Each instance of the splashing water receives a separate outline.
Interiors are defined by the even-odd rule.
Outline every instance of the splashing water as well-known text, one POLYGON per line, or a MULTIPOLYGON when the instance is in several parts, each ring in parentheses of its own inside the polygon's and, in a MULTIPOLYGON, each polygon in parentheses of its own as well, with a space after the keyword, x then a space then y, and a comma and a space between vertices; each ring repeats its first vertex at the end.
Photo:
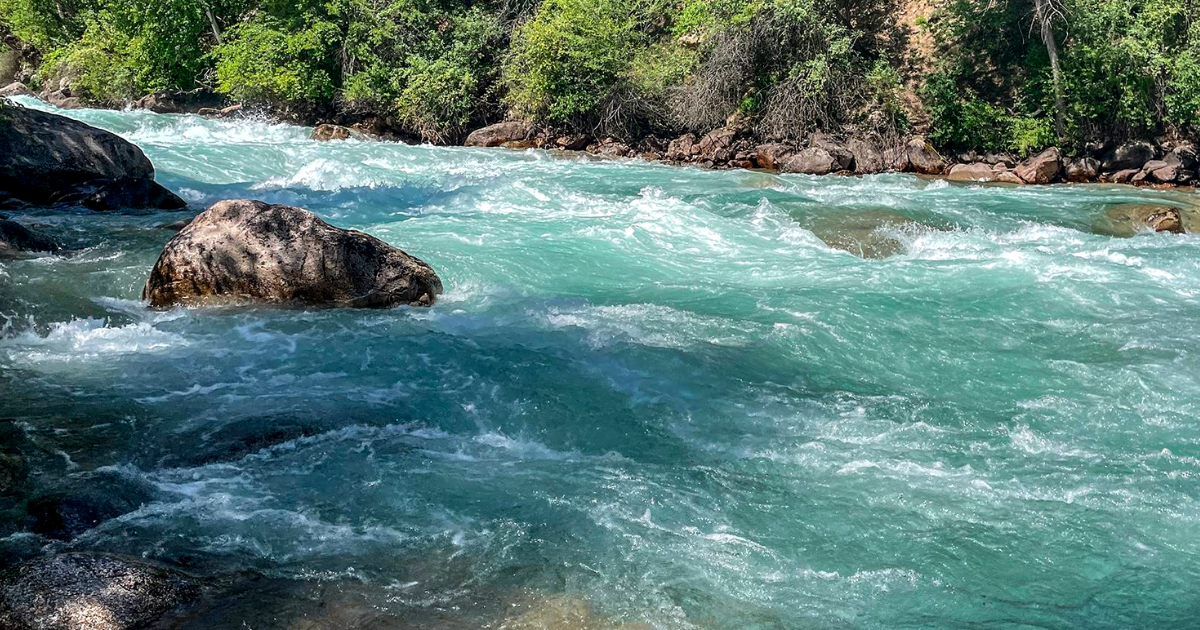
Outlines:
POLYGON ((373 605, 452 616, 462 602, 541 592, 570 611, 586 603, 610 620, 655 628, 1186 627, 1196 623, 1200 553, 1200 237, 1148 234, 1117 240, 1090 231, 1109 206, 1125 202, 1197 203, 1196 194, 1100 186, 1010 187, 949 185, 901 175, 815 178, 740 171, 714 172, 576 155, 350 142, 315 144, 300 127, 131 112, 80 111, 69 114, 122 135, 146 150, 164 182, 199 208, 224 198, 249 197, 310 208, 335 225, 364 230, 420 256, 440 272, 449 292, 433 309, 377 311, 256 309, 148 311, 137 297, 177 215, 36 211, 14 217, 58 236, 75 249, 66 255, 4 262, 0 276, 0 401, 31 439, 83 470, 106 469, 153 485, 157 500, 63 544, 67 548, 120 552, 287 579, 367 585, 373 605), (826 245, 819 236, 871 213, 901 215, 919 223, 879 228, 895 245, 887 258, 862 258, 826 245))

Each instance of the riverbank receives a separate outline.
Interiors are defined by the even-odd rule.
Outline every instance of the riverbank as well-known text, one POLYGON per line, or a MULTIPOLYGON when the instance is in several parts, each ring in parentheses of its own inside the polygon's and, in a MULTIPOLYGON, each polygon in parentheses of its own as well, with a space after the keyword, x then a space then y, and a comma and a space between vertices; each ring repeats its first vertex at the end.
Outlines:
MULTIPOLYGON (((841 138, 825 133, 810 134, 804 143, 764 141, 754 137, 747 123, 735 119, 703 135, 688 133, 671 139, 651 136, 629 141, 552 129, 521 121, 503 121, 477 129, 465 136, 462 146, 581 151, 603 157, 639 158, 648 161, 692 165, 712 169, 750 169, 813 175, 865 175, 894 172, 943 177, 951 181, 1024 185, 1063 183, 1104 183, 1193 188, 1200 184, 1200 155, 1194 142, 1147 139, 1096 144, 1083 154, 1072 154, 1054 146, 1026 157, 1004 152, 963 151, 945 155, 920 136, 854 136, 841 138)), ((300 112, 288 109, 248 108, 201 89, 190 92, 159 92, 130 103, 129 107, 163 113, 191 113, 214 118, 253 117, 313 127, 313 140, 375 140, 417 144, 419 139, 400 130, 389 117, 363 112, 300 112)), ((19 83, 0 89, 0 96, 28 95, 65 109, 81 108, 84 104, 64 90, 36 95, 19 83)))

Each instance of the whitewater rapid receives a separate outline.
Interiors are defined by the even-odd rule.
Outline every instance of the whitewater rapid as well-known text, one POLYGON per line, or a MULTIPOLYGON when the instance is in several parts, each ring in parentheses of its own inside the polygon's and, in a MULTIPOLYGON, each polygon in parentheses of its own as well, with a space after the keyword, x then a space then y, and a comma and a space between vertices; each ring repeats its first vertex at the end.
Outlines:
POLYGON ((1092 228, 1118 203, 1200 204, 1197 193, 1108 186, 1013 187, 951 184, 904 175, 826 178, 684 168, 575 154, 307 140, 308 129, 257 121, 211 121, 192 116, 81 110, 66 113, 120 134, 145 149, 163 182, 199 209, 224 198, 248 197, 309 208, 334 225, 367 231, 431 263, 448 292, 431 310, 145 309, 139 291, 179 213, 125 214, 39 210, 12 215, 68 244, 67 254, 0 262, 0 395, 4 411, 47 456, 39 474, 58 480, 98 470, 153 489, 153 501, 68 541, 41 540, 13 524, 0 532, 5 558, 68 549, 126 553, 184 565, 209 576, 248 571, 275 579, 254 606, 224 608, 206 627, 231 627, 271 606, 280 620, 299 597, 276 584, 317 584, 418 627, 495 627, 502 615, 486 603, 537 597, 568 609, 580 600, 596 612, 591 627, 724 628, 1188 627, 1195 624, 1200 553, 1200 236, 1156 234, 1111 239, 1092 228), (818 233, 829 222, 886 210, 919 222, 883 228, 898 250, 871 260, 828 246, 818 233))

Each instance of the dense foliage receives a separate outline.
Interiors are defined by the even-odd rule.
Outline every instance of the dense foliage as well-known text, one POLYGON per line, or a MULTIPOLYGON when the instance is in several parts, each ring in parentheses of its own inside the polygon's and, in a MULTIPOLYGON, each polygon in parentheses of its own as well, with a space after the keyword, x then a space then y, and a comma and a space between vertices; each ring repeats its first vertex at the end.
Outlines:
POLYGON ((470 128, 508 117, 522 117, 567 130, 630 137, 648 133, 703 132, 737 119, 763 138, 798 139, 813 131, 891 133, 917 125, 940 147, 1030 152, 1053 142, 1076 147, 1094 139, 1194 133, 1200 120, 1200 0, 945 0, 916 22, 917 35, 933 46, 910 46, 910 29, 896 20, 908 6, 901 0, 225 0, 0 0, 0 29, 42 53, 35 87, 70 86, 75 95, 97 104, 118 105, 155 90, 209 87, 240 101, 306 111, 371 113, 436 143, 459 140, 470 128))

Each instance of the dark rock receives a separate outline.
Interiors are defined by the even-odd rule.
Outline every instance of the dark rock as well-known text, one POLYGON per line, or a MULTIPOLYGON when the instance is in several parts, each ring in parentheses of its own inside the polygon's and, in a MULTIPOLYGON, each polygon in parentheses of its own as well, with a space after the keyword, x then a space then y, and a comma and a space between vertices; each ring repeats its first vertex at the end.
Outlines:
POLYGON ((573 135, 567 135, 558 137, 554 142, 557 146, 565 150, 576 151, 580 151, 586 148, 591 142, 591 137, 583 134, 577 134, 573 135))
POLYGON ((434 271, 422 261, 370 235, 329 225, 308 210, 247 200, 222 201, 201 213, 165 246, 143 290, 143 297, 157 308, 179 304, 220 304, 253 302, 362 307, 389 307, 399 305, 431 305, 442 290, 442 283, 434 271))
POLYGON ((58 244, 51 238, 31 230, 12 220, 0 219, 0 258, 15 256, 22 252, 53 252, 59 249, 58 244))
POLYGON ((1097 223, 1096 231, 1102 234, 1125 237, 1132 236, 1143 231, 1165 232, 1179 234, 1200 228, 1200 209, 1141 203, 1119 204, 1108 209, 1102 219, 1097 223))
POLYGON ((94 206, 118 205, 131 208, 175 208, 187 205, 172 193, 153 183, 154 167, 138 147, 111 133, 56 114, 20 107, 10 107, 1 112, 6 124, 0 125, 0 154, 7 157, 0 161, 0 187, 14 197, 30 203, 44 205, 74 198, 80 202, 98 193, 94 206))
POLYGON ((854 165, 854 155, 847 147, 826 134, 816 133, 809 138, 809 147, 823 149, 834 158, 836 165, 835 172, 850 170, 854 165))
POLYGON ((1120 145, 1104 153, 1101 159, 1101 171, 1107 173, 1114 173, 1125 170, 1140 171, 1146 162, 1156 159, 1160 154, 1159 150, 1153 144, 1143 141, 1136 141, 1120 145))
POLYGON ((0 97, 33 96, 33 94, 24 83, 18 81, 9 84, 6 86, 0 89, 0 97))
POLYGON ((738 134, 737 130, 727 127, 723 127, 712 131, 700 139, 694 147, 699 160, 711 161, 717 164, 725 163, 733 157, 734 153, 732 146, 738 134))
POLYGON ((196 580, 171 569, 129 558, 97 554, 71 553, 37 559, 18 566, 0 575, 0 626, 6 630, 133 630, 146 627, 197 598, 201 588, 196 580))
POLYGON ((33 520, 32 531, 48 538, 59 540, 70 540, 104 522, 136 510, 154 499, 152 489, 147 485, 111 472, 89 473, 73 478, 65 486, 34 496, 28 503, 27 510, 33 520))
POLYGON ((507 142, 527 140, 531 135, 534 129, 528 122, 520 121, 508 121, 491 125, 477 130, 468 135, 464 142, 464 146, 485 147, 497 147, 507 142))
POLYGON ((945 167, 945 162, 938 152, 926 141, 921 138, 914 138, 907 143, 905 148, 908 169, 921 174, 934 175, 941 174, 945 167))
POLYGON ((772 170, 778 170, 786 159, 795 153, 795 148, 789 145, 781 143, 769 143, 755 147, 756 162, 760 168, 772 170))
POLYGON ((219 109, 224 107, 225 97, 203 88, 199 88, 190 91, 172 90, 162 90, 145 96, 134 103, 133 107, 164 114, 173 113, 198 113, 202 109, 219 109))
POLYGON ((997 173, 994 168, 990 165, 979 162, 968 164, 957 164, 950 168, 946 176, 949 181, 964 182, 987 182, 994 181, 997 173))
POLYGON ((316 435, 328 430, 328 426, 312 419, 272 416, 245 418, 228 424, 214 431, 209 431, 188 442, 196 445, 177 461, 173 461, 172 465, 197 466, 218 462, 236 461, 264 449, 297 439, 316 435))
POLYGON ((1008 168, 1011 168, 1017 164, 1017 160, 1011 155, 1004 153, 986 153, 978 160, 990 165, 1001 164, 1008 168))
POLYGON ((1068 182, 1081 183, 1094 181, 1098 178, 1100 165, 1099 160, 1089 157, 1084 157, 1067 161, 1065 166, 1063 179, 1068 182))
POLYGON ((859 174, 874 174, 884 172, 886 165, 884 156, 877 143, 870 140, 858 138, 852 138, 848 143, 847 148, 853 157, 854 171, 859 174))
POLYGON ((1025 182, 1031 184, 1050 184, 1057 180, 1063 169, 1063 162, 1061 152, 1054 146, 1042 152, 1023 161, 1014 169, 1014 173, 1025 182))
POLYGON ((362 141, 371 139, 366 134, 350 128, 342 126, 330 124, 323 124, 316 127, 310 137, 311 140, 324 142, 331 141, 357 140, 362 141))

